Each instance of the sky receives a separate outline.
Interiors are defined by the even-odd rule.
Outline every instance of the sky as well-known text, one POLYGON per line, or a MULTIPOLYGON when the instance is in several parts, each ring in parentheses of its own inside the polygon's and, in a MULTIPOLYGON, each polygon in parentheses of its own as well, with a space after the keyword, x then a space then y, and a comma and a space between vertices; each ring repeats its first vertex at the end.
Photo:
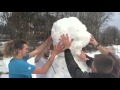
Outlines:
MULTIPOLYGON (((120 12, 112 12, 114 13, 112 17, 111 18, 111 19, 108 23, 108 25, 110 25, 118 27, 119 30, 120 28, 120 12)), ((0 16, 1 14, 3 12, 0 12, 0 16)), ((1 20, 0 19, 0 21, 1 21, 1 20)))
MULTIPOLYGON (((105 27, 109 25, 114 26, 116 26, 120 31, 120 12, 112 12, 114 13, 111 17, 111 19, 110 19, 105 27)), ((2 12, 0 12, 0 17, 2 14, 2 12)), ((1 22, 1 17, 0 19, 0 24, 1 22)))
POLYGON ((120 12, 114 12, 113 17, 112 15, 110 22, 109 20, 108 25, 115 26, 119 29, 120 29, 120 12))

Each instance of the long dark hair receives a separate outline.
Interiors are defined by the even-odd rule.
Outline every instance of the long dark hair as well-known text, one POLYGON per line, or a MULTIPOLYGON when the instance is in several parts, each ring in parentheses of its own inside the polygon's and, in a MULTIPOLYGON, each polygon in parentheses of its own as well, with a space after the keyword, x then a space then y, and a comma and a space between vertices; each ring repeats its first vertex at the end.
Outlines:
POLYGON ((10 40, 12 41, 8 41, 5 45, 3 51, 4 56, 7 57, 16 56, 18 53, 18 49, 23 49, 23 45, 26 44, 27 44, 27 42, 23 40, 14 40, 16 41, 10 40))

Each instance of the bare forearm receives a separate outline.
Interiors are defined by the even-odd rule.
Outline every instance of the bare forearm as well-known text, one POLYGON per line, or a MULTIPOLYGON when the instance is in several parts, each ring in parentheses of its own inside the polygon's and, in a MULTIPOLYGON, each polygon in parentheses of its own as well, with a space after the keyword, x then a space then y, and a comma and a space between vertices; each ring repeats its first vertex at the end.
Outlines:
POLYGON ((105 47, 101 45, 100 45, 96 48, 103 54, 108 55, 109 51, 105 48, 107 47, 105 47))
POLYGON ((94 45, 102 54, 106 54, 106 56, 109 52, 106 48, 98 43, 93 36, 91 36, 90 43, 94 45))
POLYGON ((36 56, 35 61, 36 64, 42 57, 43 55, 43 53, 40 53, 36 56))
POLYGON ((54 53, 53 53, 52 54, 48 61, 47 62, 42 68, 45 73, 48 72, 48 71, 52 64, 55 58, 56 54, 54 53))
POLYGON ((35 49, 39 52, 36 53, 43 53, 46 49, 46 47, 50 46, 52 43, 53 42, 47 40, 37 48, 35 49))
POLYGON ((52 44, 52 39, 51 41, 49 37, 45 42, 35 49, 35 50, 30 53, 30 57, 32 57, 40 53, 41 55, 45 50, 46 48, 52 44))

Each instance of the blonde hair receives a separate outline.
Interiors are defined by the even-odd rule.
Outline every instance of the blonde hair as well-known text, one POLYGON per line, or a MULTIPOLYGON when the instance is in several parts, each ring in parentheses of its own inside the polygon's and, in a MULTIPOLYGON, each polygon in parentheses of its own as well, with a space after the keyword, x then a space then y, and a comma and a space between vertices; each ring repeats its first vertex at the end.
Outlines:
POLYGON ((18 49, 23 49, 23 45, 26 44, 28 44, 23 40, 15 40, 17 41, 10 40, 12 41, 8 41, 5 45, 3 51, 3 53, 5 57, 9 57, 16 56, 18 53, 18 49))
POLYGON ((3 49, 3 53, 5 57, 9 57, 13 56, 13 52, 12 54, 14 42, 15 41, 11 40, 6 43, 5 44, 4 48, 3 49))

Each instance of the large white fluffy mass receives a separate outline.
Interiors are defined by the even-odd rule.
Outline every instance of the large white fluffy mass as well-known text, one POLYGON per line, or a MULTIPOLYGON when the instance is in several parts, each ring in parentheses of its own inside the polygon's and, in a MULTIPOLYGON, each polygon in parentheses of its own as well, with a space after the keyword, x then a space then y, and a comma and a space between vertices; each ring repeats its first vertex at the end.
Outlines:
POLYGON ((75 17, 70 17, 68 18, 64 18, 59 20, 54 23, 52 28, 51 30, 51 34, 53 41, 53 45, 54 45, 58 44, 60 37, 62 34, 68 34, 70 38, 74 39, 74 40, 70 48, 72 52, 73 55, 78 54, 82 53, 81 52, 82 47, 84 47, 89 43, 91 35, 90 37, 90 34, 87 30, 86 26, 80 22, 80 20, 75 17))
MULTIPOLYGON (((76 62, 82 70, 83 71, 89 71, 91 70, 87 67, 86 63, 78 58, 77 55, 80 55, 82 48, 86 46, 89 43, 91 35, 87 30, 86 26, 77 18, 75 17, 70 17, 68 18, 64 18, 57 20, 59 21, 54 22, 53 26, 51 30, 51 34, 53 41, 53 45, 57 45, 59 42, 60 36, 63 34, 68 34, 70 38, 74 39, 74 40, 71 45, 70 48, 74 58, 76 62)), ((55 74, 53 75, 51 75, 51 68, 48 73, 48 77, 66 78, 69 78, 70 76, 69 72, 68 71, 67 67, 65 62, 64 53, 62 53, 60 54, 56 57, 60 59, 55 60, 53 64, 55 70, 55 74), (66 67, 62 67, 65 66, 66 66, 66 67), (68 74, 65 74, 66 73, 68 74)))

